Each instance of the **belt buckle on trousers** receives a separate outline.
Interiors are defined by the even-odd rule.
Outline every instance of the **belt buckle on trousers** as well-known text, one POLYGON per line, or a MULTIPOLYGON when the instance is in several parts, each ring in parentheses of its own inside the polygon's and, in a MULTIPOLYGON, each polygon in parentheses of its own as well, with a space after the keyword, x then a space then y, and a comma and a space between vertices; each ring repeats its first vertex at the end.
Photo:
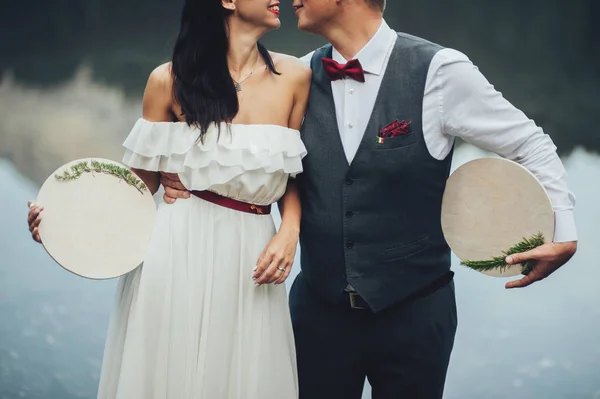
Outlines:
POLYGON ((357 298, 361 298, 360 297, 357 292, 348 292, 349 296, 350 303, 350 307, 353 309, 365 309, 367 308, 357 305, 357 298))

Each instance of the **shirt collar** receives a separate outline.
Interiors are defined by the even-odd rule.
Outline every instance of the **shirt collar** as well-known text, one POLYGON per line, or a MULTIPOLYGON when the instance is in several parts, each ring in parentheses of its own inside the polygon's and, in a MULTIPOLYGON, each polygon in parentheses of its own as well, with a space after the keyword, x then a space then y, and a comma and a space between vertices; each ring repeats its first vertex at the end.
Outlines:
MULTIPOLYGON (((359 60, 365 72, 376 75, 380 75, 384 69, 384 62, 389 51, 395 42, 397 35, 387 24, 385 20, 383 20, 379 28, 375 34, 369 41, 357 54, 354 58, 359 60)), ((339 63, 345 63, 348 61, 333 47, 332 58, 339 63)))

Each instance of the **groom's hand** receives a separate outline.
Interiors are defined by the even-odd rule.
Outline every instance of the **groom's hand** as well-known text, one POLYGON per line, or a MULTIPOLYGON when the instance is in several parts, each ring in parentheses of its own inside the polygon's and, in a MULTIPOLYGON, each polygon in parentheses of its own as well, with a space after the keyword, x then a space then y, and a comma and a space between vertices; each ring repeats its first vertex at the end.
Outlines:
POLYGON ((190 193, 187 189, 181 182, 177 174, 173 173, 167 173, 161 172, 161 176, 160 183, 165 187, 165 192, 163 196, 164 201, 169 204, 173 204, 178 199, 185 199, 190 198, 190 193))
POLYGON ((508 282, 505 288, 519 288, 528 286, 547 277, 571 259, 577 249, 577 241, 572 242, 556 243, 547 243, 531 250, 521 253, 511 255, 506 258, 506 263, 510 265, 517 264, 527 261, 534 261, 535 263, 532 271, 527 275, 519 280, 508 282))

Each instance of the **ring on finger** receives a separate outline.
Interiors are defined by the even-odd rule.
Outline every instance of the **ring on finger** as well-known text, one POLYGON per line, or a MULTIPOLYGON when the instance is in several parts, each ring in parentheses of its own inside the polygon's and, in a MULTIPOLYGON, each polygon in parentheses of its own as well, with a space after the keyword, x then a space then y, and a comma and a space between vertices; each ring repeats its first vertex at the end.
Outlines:
POLYGON ((287 270, 285 269, 287 268, 277 267, 277 270, 281 271, 283 273, 287 270))

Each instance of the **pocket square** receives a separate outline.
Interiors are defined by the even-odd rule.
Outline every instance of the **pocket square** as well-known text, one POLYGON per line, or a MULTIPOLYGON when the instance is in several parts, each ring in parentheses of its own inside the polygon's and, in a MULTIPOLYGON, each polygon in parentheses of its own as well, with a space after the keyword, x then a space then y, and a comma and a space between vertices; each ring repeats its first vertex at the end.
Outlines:
POLYGON ((410 131, 410 126, 412 121, 405 122, 405 120, 401 121, 396 120, 389 124, 380 130, 378 137, 378 143, 383 143, 383 138, 394 137, 401 135, 407 135, 410 131))

